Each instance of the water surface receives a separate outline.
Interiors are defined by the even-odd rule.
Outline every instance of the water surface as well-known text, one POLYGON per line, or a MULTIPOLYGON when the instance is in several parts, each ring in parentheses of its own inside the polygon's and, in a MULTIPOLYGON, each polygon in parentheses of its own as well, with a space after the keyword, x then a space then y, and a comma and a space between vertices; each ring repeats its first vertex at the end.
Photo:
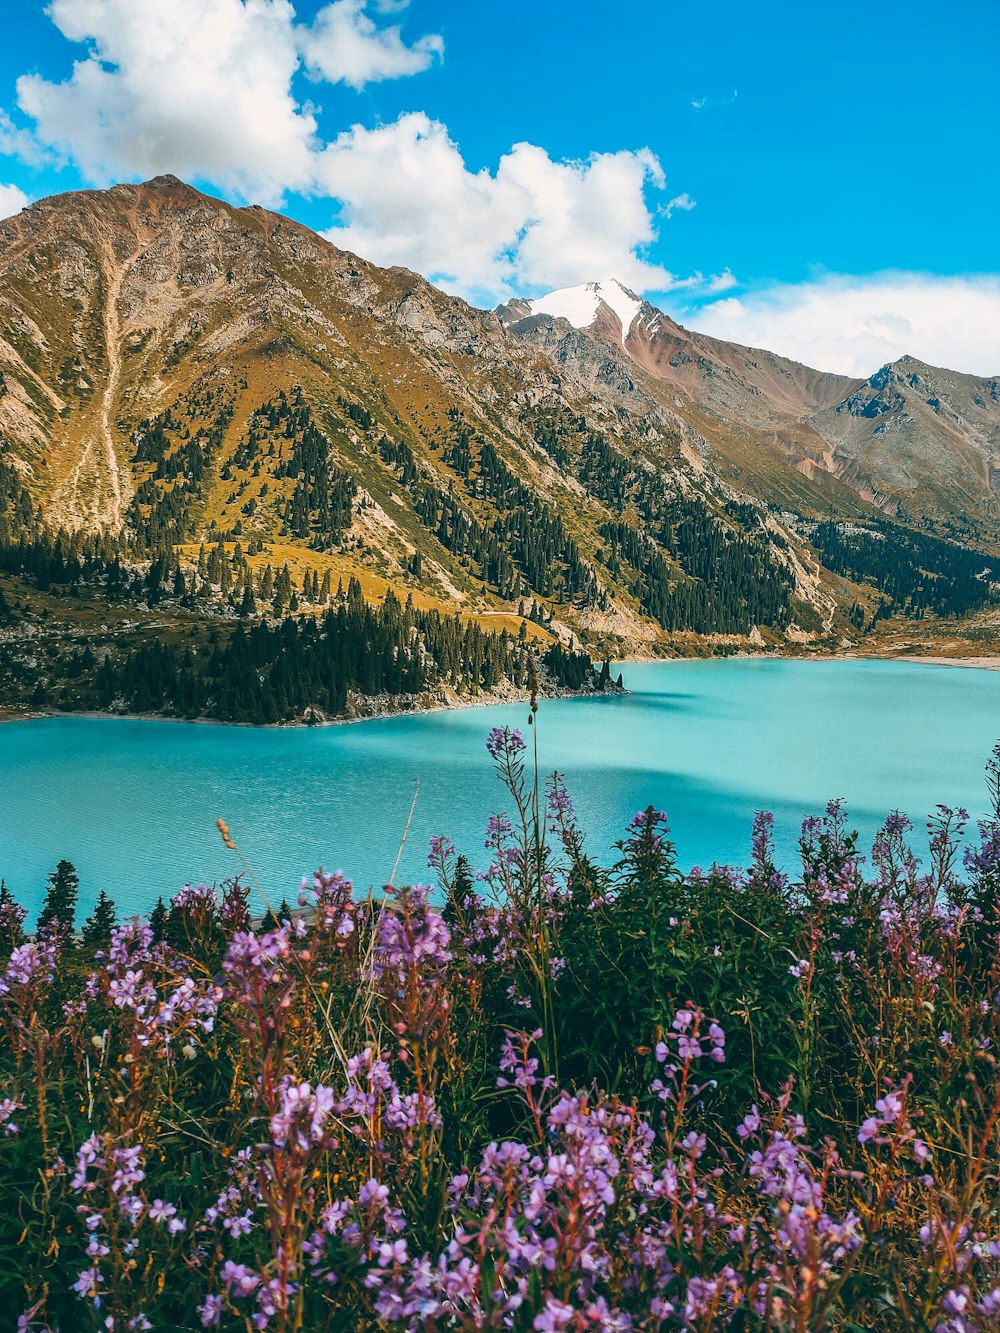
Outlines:
MULTIPOLYGON (((36 908, 53 865, 65 856, 79 869, 83 909, 103 887, 124 911, 144 910, 188 881, 213 882, 239 871, 241 863, 221 843, 214 821, 223 816, 269 896, 292 898, 302 874, 317 866, 345 871, 362 887, 383 882, 391 872, 417 783, 420 789, 398 879, 424 877, 428 836, 446 832, 475 863, 482 864, 482 832, 488 815, 504 803, 483 745, 490 726, 525 724, 525 705, 456 710, 314 729, 257 729, 115 719, 52 718, 0 726, 0 871, 25 907, 36 908)), ((919 827, 938 801, 984 813, 983 767, 1000 729, 1000 673, 897 662, 741 660, 626 665, 627 696, 541 702, 540 765, 564 771, 593 855, 604 860, 634 811, 650 803, 667 811, 683 865, 746 861, 754 809, 773 809, 782 858, 793 866, 800 820, 834 797, 846 797, 853 820, 868 841, 891 807, 907 811, 919 827)))

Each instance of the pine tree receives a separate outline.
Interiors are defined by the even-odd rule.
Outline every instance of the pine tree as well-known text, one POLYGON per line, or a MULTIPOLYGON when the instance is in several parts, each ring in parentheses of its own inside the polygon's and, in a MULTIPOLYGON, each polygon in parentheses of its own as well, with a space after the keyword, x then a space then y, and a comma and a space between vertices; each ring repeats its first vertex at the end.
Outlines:
POLYGON ((109 943, 116 920, 115 903, 102 888, 99 894, 92 913, 85 923, 82 930, 82 941, 86 945, 95 947, 109 943))
POLYGON ((54 927, 69 935, 73 933, 79 885, 79 879, 72 863, 64 859, 59 861, 55 870, 49 878, 45 899, 37 924, 38 932, 54 927))
POLYGON ((155 944, 164 941, 169 915, 168 910, 161 895, 158 899, 150 916, 150 924, 155 944))
POLYGON ((463 920, 475 895, 475 886, 471 864, 464 855, 459 855, 456 860, 453 880, 443 910, 443 916, 450 926, 454 926, 463 920))
POLYGON ((24 923, 27 914, 25 910, 17 903, 4 880, 0 880, 0 949, 5 953, 19 947, 25 942, 24 923))

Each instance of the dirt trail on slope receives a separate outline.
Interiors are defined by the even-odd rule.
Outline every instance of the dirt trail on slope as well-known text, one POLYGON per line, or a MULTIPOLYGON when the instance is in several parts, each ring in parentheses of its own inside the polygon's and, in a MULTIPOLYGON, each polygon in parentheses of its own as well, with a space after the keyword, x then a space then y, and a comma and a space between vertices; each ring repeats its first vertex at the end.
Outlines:
POLYGON ((123 283, 131 266, 142 252, 141 244, 119 265, 109 242, 102 240, 102 265, 107 283, 103 317, 106 364, 106 380, 101 399, 97 438, 88 437, 70 477, 58 490, 56 498, 65 525, 74 529, 86 527, 115 532, 120 531, 128 498, 129 481, 120 470, 115 444, 114 411, 123 362, 119 350, 121 332, 118 303, 123 283))

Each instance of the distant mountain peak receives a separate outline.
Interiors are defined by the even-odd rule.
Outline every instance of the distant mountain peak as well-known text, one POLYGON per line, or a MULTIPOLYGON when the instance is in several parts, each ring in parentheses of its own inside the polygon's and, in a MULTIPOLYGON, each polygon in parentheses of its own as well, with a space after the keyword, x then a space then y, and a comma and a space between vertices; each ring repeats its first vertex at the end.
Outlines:
POLYGON ((177 176, 171 173, 163 173, 152 178, 144 183, 147 188, 173 188, 184 187, 191 188, 177 176))
POLYGON ((590 328, 597 319, 602 306, 608 309, 617 319, 621 327, 621 340, 624 345, 635 319, 644 304, 643 300, 616 278, 610 277, 556 290, 537 298, 523 299, 509 303, 509 307, 501 307, 501 317, 507 309, 516 318, 523 318, 533 315, 548 315, 554 318, 564 318, 576 329, 590 328))

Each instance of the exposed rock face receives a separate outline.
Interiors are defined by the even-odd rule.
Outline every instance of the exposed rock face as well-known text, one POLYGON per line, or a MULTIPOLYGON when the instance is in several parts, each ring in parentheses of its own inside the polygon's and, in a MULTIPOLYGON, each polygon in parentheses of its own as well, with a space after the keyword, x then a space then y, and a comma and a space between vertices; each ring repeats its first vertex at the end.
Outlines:
POLYGON ((414 380, 427 381, 431 398, 448 382, 448 396, 475 403, 488 396, 487 373, 512 376, 520 383, 535 377, 538 356, 509 342, 495 317, 446 297, 411 272, 380 270, 334 247, 295 223, 257 208, 234 209, 166 175, 142 185, 62 196, 36 204, 0 228, 0 369, 5 379, 0 405, 0 430, 50 519, 69 528, 120 528, 131 491, 131 436, 138 423, 200 386, 223 379, 251 382, 234 392, 249 411, 277 387, 312 381, 329 398, 340 388, 362 383, 412 409, 414 380), (466 361, 456 375, 438 361, 440 353, 466 361), (380 362, 384 355, 396 361, 390 374, 380 362))
POLYGON ((636 391, 656 398, 706 439, 713 453, 746 474, 746 485, 763 495, 775 494, 773 463, 780 462, 821 483, 841 482, 865 500, 893 514, 930 515, 945 520, 974 516, 981 536, 997 541, 997 453, 1000 442, 1000 382, 929 367, 908 356, 879 370, 867 382, 814 370, 766 351, 727 343, 684 328, 646 302, 623 333, 618 315, 600 298, 588 304, 581 288, 579 300, 563 292, 529 302, 514 299, 497 311, 515 336, 545 349, 572 376, 596 388, 602 381, 623 384, 628 376, 623 366, 616 376, 599 371, 609 358, 632 363, 636 391), (550 303, 554 309, 581 311, 577 323, 545 313, 550 303))
POLYGON ((835 455, 857 470, 857 475, 893 499, 897 511, 918 519, 924 512, 948 517, 964 512, 995 520, 1000 486, 1000 377, 986 379, 931 367, 909 356, 882 368, 841 403, 816 415, 814 425, 834 447, 835 455))

